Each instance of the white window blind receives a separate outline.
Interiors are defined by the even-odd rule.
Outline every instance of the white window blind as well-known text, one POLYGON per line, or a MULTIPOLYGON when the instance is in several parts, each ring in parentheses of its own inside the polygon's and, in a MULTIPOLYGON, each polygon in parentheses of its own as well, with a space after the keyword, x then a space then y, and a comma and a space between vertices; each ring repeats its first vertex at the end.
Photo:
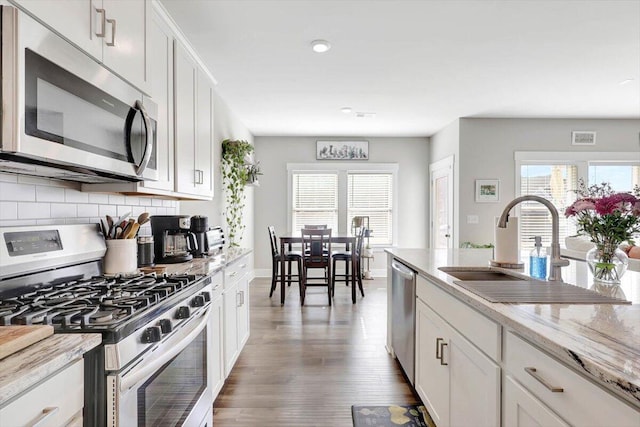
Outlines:
POLYGON ((326 224, 330 228, 337 230, 338 224, 338 177, 337 173, 327 172, 318 173, 304 172, 293 172, 292 177, 292 232, 297 232, 305 225, 326 224))
MULTIPOLYGON (((559 228, 561 245, 566 236, 574 235, 576 231, 575 222, 564 217, 564 210, 576 199, 576 195, 572 190, 577 189, 578 179, 578 169, 576 165, 547 165, 538 164, 534 165, 521 165, 521 181, 520 195, 535 195, 543 197, 552 202, 559 212, 559 228)), ((542 236, 543 246, 549 246, 551 242, 552 228, 551 215, 547 208, 538 202, 525 202, 521 204, 519 221, 520 225, 520 248, 524 251, 530 251, 534 246, 534 236, 542 236)))
POLYGON ((347 224, 351 224, 353 216, 362 216, 369 217, 369 227, 371 231, 370 244, 376 244, 387 245, 392 244, 393 186, 393 173, 348 173, 347 194, 348 201, 347 212, 347 224))

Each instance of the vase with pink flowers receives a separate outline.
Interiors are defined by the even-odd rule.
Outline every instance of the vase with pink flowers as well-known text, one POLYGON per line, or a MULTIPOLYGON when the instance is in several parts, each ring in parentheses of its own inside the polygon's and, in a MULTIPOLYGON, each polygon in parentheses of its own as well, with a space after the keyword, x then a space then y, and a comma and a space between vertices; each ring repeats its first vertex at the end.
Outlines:
POLYGON ((565 210, 565 217, 575 217, 579 234, 587 235, 596 246, 586 253, 587 262, 596 282, 613 285, 620 284, 620 280, 628 265, 628 258, 625 252, 618 248, 620 244, 626 241, 633 245, 633 238, 640 233, 640 188, 636 185, 632 192, 615 192, 608 183, 586 186, 581 179, 577 191, 578 199, 565 210))

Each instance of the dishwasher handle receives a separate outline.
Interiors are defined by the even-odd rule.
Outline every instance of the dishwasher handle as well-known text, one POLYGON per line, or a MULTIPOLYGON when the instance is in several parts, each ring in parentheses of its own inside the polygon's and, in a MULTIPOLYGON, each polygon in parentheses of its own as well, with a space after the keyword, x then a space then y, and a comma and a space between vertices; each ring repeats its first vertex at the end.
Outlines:
POLYGON ((415 272, 404 265, 394 260, 392 260, 391 265, 392 269, 402 277, 407 280, 413 280, 415 277, 415 272))

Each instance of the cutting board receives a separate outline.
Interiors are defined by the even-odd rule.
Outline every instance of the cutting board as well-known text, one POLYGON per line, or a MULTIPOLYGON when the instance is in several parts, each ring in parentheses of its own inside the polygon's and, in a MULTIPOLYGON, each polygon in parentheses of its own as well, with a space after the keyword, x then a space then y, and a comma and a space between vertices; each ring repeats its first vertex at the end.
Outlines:
POLYGON ((49 325, 33 325, 23 326, 18 325, 14 326, 0 326, 0 360, 28 346, 46 338, 53 334, 54 328, 49 325))

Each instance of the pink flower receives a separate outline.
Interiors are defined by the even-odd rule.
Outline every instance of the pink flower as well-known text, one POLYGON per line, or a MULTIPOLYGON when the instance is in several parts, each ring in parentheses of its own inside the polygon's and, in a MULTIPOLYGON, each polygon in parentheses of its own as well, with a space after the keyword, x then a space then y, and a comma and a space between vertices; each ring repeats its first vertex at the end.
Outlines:
POLYGON ((586 198, 584 199, 578 199, 570 206, 565 210, 565 216, 568 217, 573 216, 581 212, 591 210, 595 210, 596 208, 595 200, 590 198, 586 198))
POLYGON ((635 202, 632 207, 632 215, 639 217, 640 217, 640 200, 639 200, 635 202))
POLYGON ((616 194, 596 200, 595 207, 596 212, 601 215, 605 215, 614 213, 616 211, 624 211, 627 204, 629 204, 637 202, 636 197, 630 194, 626 193, 616 193, 616 194))

